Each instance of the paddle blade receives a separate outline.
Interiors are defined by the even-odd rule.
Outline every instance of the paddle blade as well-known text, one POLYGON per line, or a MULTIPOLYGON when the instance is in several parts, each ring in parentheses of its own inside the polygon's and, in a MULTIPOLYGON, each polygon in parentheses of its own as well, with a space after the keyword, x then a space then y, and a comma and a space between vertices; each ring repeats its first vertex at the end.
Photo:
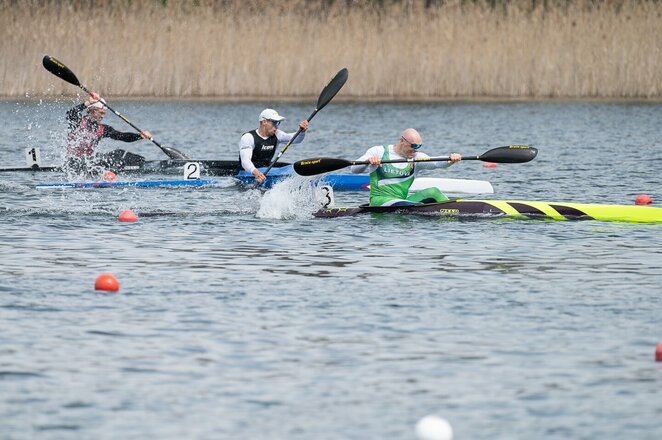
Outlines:
POLYGON ((174 160, 190 160, 190 157, 178 150, 172 147, 169 147, 161 144, 157 144, 166 155, 170 158, 174 160))
POLYGON ((81 86, 81 84, 73 72, 61 62, 51 56, 45 55, 42 61, 43 65, 48 71, 69 83, 79 87, 81 86))
POLYGON ((322 91, 319 97, 317 102, 316 111, 320 110, 326 106, 340 90, 344 85, 348 78, 348 72, 347 68, 342 68, 336 75, 327 85, 322 91))
POLYGON ((348 166, 352 164, 352 162, 346 160, 334 158, 317 158, 313 159, 309 159, 298 161, 293 164, 293 167, 296 173, 303 176, 311 176, 337 170, 348 166))
POLYGON ((495 148, 486 152, 477 158, 478 160, 497 163, 524 163, 533 160, 537 154, 537 149, 532 147, 520 145, 513 145, 511 146, 507 146, 495 148))

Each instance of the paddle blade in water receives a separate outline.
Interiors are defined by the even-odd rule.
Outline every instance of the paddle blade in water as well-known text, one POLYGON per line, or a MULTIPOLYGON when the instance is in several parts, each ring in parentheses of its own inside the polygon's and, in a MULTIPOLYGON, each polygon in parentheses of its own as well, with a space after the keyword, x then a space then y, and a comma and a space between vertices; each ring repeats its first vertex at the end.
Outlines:
POLYGON ((318 111, 325 107, 340 90, 344 85, 348 78, 348 71, 346 68, 342 68, 336 75, 327 85, 322 91, 318 99, 317 106, 316 110, 318 111))
POLYGON ((42 61, 43 65, 48 71, 71 84, 75 85, 80 87, 81 84, 75 75, 69 68, 59 61, 51 56, 45 55, 42 61))
POLYGON ((507 146, 495 148, 486 152, 477 158, 478 160, 497 163, 524 163, 533 160, 537 154, 537 149, 532 147, 520 145, 513 145, 511 146, 507 146))
POLYGON ((296 173, 303 176, 311 176, 337 170, 348 166, 352 164, 352 162, 343 159, 331 158, 317 158, 313 159, 308 159, 299 161, 294 163, 293 167, 296 173))

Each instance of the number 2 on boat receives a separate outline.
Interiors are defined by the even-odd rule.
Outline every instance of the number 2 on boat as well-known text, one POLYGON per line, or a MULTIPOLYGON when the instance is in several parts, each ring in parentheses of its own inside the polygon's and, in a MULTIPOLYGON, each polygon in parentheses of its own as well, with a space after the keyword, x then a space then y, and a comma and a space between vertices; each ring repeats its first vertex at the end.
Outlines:
POLYGON ((196 162, 187 162, 184 166, 184 178, 187 180, 198 180, 200 177, 200 164, 196 162))

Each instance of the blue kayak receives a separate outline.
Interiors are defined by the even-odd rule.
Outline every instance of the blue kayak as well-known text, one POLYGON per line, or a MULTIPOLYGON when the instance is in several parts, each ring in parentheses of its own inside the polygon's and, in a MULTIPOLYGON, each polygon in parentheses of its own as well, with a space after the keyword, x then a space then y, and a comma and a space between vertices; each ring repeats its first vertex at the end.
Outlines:
MULTIPOLYGON (((370 181, 368 175, 337 174, 335 175, 323 175, 313 181, 331 186, 336 190, 347 190, 351 191, 368 189, 370 181)), ((291 176, 296 175, 291 165, 271 170, 267 176, 267 181, 260 185, 264 187, 269 188, 275 184, 291 176)), ((255 185, 255 180, 252 174, 242 170, 234 178, 244 185, 255 185)), ((262 171, 266 168, 259 168, 262 171)))
POLYGON ((56 183, 39 184, 35 187, 41 189, 58 188, 106 188, 129 187, 194 187, 220 185, 222 181, 218 179, 191 179, 189 180, 181 179, 179 180, 157 180, 135 181, 110 181, 88 182, 78 182, 56 183))
MULTIPOLYGON (((86 182, 50 183, 35 185, 39 189, 58 188, 106 188, 129 187, 182 187, 227 186, 227 180, 217 179, 169 179, 167 180, 112 181, 86 182)), ((335 189, 352 191, 368 189, 369 183, 369 175, 351 175, 326 175, 319 178, 320 182, 331 186, 335 189)), ((267 181, 259 186, 263 188, 269 188, 295 174, 291 165, 279 168, 272 168, 267 177, 267 181)), ((245 171, 242 171, 233 177, 236 181, 245 186, 255 186, 255 180, 253 175, 245 171)))

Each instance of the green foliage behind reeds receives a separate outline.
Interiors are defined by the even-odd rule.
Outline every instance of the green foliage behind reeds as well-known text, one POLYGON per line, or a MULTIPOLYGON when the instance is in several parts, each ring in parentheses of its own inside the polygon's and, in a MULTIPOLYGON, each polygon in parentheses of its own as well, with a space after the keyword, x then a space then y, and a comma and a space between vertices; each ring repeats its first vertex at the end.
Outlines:
POLYGON ((173 97, 292 97, 317 95, 322 86, 342 67, 348 67, 351 76, 341 95, 364 98, 537 97, 661 97, 662 89, 662 1, 560 1, 344 0, 274 1, 252 0, 187 1, 179 0, 16 1, 0 0, 0 77, 2 81, 0 95, 13 97, 73 94, 77 90, 43 70, 40 63, 46 53, 66 63, 87 86, 105 95, 173 97))

